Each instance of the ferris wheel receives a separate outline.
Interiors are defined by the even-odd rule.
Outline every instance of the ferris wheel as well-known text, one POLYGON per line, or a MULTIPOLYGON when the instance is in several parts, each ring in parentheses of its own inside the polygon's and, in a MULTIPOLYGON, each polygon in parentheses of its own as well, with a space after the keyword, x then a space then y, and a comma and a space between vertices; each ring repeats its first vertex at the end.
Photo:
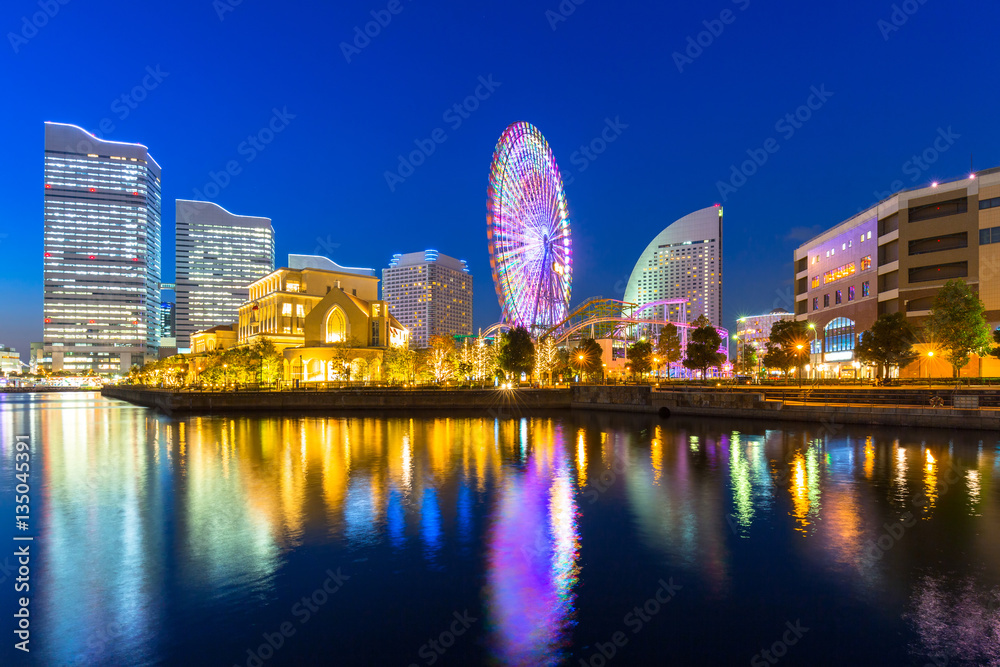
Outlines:
POLYGON ((488 236, 491 267, 504 322, 513 326, 522 325, 536 335, 567 317, 572 281, 572 262, 570 224, 565 193, 557 163, 546 140, 537 128, 526 122, 516 122, 507 127, 496 146, 491 169, 488 196, 488 236))

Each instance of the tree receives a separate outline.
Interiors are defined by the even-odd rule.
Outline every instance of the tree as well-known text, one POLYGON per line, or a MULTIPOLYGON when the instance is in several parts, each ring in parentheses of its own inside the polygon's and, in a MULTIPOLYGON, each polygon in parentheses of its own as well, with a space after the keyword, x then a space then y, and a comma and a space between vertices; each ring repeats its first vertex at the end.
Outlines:
POLYGON ((1000 358, 1000 328, 993 331, 992 337, 994 342, 998 344, 998 346, 993 348, 990 353, 993 356, 1000 358))
POLYGON ((916 332, 904 314, 898 313, 880 315, 870 328, 862 334, 856 345, 855 351, 859 362, 875 364, 877 368, 877 376, 881 378, 887 376, 889 367, 898 366, 902 368, 910 363, 918 356, 913 350, 916 332))
POLYGON ((277 381, 282 375, 283 356, 277 349, 273 342, 268 337, 261 337, 253 343, 251 350, 256 360, 258 381, 269 384, 277 381))
POLYGON ((603 350, 599 343, 592 338, 584 338, 581 342, 570 354, 569 363, 581 374, 589 374, 592 380, 599 373, 601 373, 603 368, 603 350))
POLYGON ((494 345, 488 344, 485 338, 480 335, 476 339, 473 349, 472 358, 473 365, 472 372, 473 377, 481 382, 494 377, 498 368, 497 363, 497 358, 498 346, 494 345))
POLYGON ((652 356, 653 350, 651 342, 647 340, 640 340, 627 347, 627 358, 633 374, 643 375, 652 369, 652 356))
POLYGON ((553 338, 549 336, 545 336, 538 344, 535 351, 535 361, 534 374, 537 381, 542 383, 548 375, 548 379, 551 383, 553 372, 558 362, 558 354, 559 350, 553 338))
POLYGON ((661 361, 671 366, 682 359, 681 337, 678 329, 673 323, 668 323, 661 329, 659 340, 657 341, 656 354, 661 361))
POLYGON ((342 380, 347 381, 351 380, 352 369, 351 365, 356 355, 357 349, 361 347, 360 340, 354 336, 349 336, 348 338, 331 344, 332 351, 331 356, 332 365, 336 373, 342 380))
POLYGON ((390 347, 384 351, 384 361, 383 363, 386 380, 390 382, 403 383, 412 381, 415 371, 416 352, 405 347, 390 347))
POLYGON ((517 376, 531 373, 534 363, 535 348, 529 333, 525 327, 519 326, 501 334, 497 359, 499 367, 507 374, 517 376))
POLYGON ((440 383, 450 379, 454 373, 454 366, 453 362, 454 350, 454 342, 452 338, 445 336, 436 335, 431 337, 429 341, 431 349, 429 361, 430 370, 435 382, 440 383))
POLYGON ((961 280, 949 280, 939 291, 935 297, 930 315, 925 324, 926 330, 945 352, 945 357, 952 366, 954 375, 958 378, 961 368, 968 364, 971 353, 986 354, 990 344, 989 329, 985 319, 985 308, 978 296, 961 280))
POLYGON ((787 319, 777 321, 772 325, 764 361, 765 365, 771 368, 777 367, 782 369, 787 377, 790 368, 800 366, 808 354, 808 345, 809 331, 807 322, 787 319))
POLYGON ((686 350, 686 357, 683 362, 684 366, 691 370, 701 370, 703 380, 707 375, 707 368, 720 366, 725 361, 725 355, 717 351, 722 343, 722 338, 714 327, 710 324, 703 314, 694 323, 699 325, 689 333, 689 339, 686 350))

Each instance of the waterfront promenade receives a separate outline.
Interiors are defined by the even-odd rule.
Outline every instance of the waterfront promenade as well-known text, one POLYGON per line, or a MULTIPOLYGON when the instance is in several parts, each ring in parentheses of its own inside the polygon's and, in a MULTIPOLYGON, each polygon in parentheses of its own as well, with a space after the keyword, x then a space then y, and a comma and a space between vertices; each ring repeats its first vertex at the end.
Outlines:
POLYGON ((269 392, 253 391, 179 391, 128 386, 108 386, 101 394, 172 414, 179 413, 314 412, 415 411, 434 412, 464 410, 489 411, 498 416, 512 416, 526 410, 602 410, 657 414, 664 418, 685 415, 825 423, 1000 430, 1000 389, 986 387, 957 389, 891 388, 855 389, 851 388, 739 387, 716 388, 680 385, 659 389, 646 385, 580 385, 567 388, 545 389, 434 389, 354 388, 319 391, 301 389, 269 392), (942 406, 931 407, 931 397, 940 397, 942 406))

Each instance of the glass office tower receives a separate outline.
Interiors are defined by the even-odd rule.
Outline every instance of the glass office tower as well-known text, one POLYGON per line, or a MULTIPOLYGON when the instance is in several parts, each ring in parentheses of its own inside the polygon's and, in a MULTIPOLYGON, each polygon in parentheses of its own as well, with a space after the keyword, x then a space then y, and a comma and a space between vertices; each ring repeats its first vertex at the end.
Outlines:
POLYGON ((176 334, 178 350, 190 350, 190 338, 193 333, 219 325, 237 322, 240 308, 248 299, 248 286, 274 271, 274 232, 270 218, 236 215, 211 202, 183 200, 176 200, 176 334))
POLYGON ((127 372, 130 366, 156 358, 159 334, 161 241, 161 169, 143 145, 101 140, 75 125, 45 123, 44 189, 43 338, 45 356, 51 355, 53 371, 127 372))

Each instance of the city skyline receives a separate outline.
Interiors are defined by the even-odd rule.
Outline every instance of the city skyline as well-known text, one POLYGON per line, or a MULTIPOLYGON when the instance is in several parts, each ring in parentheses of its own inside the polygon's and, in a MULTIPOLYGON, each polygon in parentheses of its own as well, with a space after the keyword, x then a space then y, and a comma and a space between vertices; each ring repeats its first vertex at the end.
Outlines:
MULTIPOLYGON (((245 3, 220 13, 204 4, 137 8, 128 16, 91 16, 69 4, 24 44, 16 20, 10 22, 12 79, 28 102, 6 112, 9 129, 9 214, 0 249, 6 267, 0 285, 21 317, 0 327, 0 340, 24 353, 41 332, 41 216, 38 199, 40 125, 47 120, 72 122, 111 140, 148 144, 165 169, 163 201, 203 196, 230 210, 262 213, 297 227, 278 237, 276 255, 309 251, 348 263, 382 267, 385 257, 408 248, 436 247, 467 260, 477 281, 474 328, 499 320, 482 229, 490 154, 504 126, 521 119, 542 127, 563 173, 577 249, 572 306, 591 295, 621 296, 641 245, 673 219, 712 202, 729 208, 723 321, 731 328, 738 314, 794 307, 791 253, 801 242, 897 190, 960 177, 970 168, 1000 163, 1000 141, 986 117, 956 93, 926 97, 902 115, 890 112, 890 102, 918 91, 933 72, 950 71, 944 91, 977 90, 983 106, 993 98, 967 63, 980 61, 994 7, 979 8, 981 19, 971 24, 943 7, 924 5, 901 26, 891 23, 892 7, 772 8, 741 2, 723 4, 733 19, 718 36, 719 12, 702 7, 644 7, 628 13, 590 3, 563 17, 557 9, 517 3, 446 11, 409 5, 362 48, 353 44, 356 28, 371 20, 372 7, 357 3, 311 9, 316 14, 276 16, 245 3), (84 35, 134 24, 163 26, 127 58, 113 57, 108 45, 96 50, 84 35), (261 53, 240 35, 265 27, 275 39, 279 59, 261 53), (965 35, 946 55, 920 48, 944 30, 965 35), (322 24, 330 41, 329 57, 319 63, 306 48, 322 24), (71 57, 98 76, 84 86, 62 65, 71 57), (447 52, 425 49, 427 37, 447 32, 452 41, 447 52), (324 202, 300 194, 316 182, 324 182, 324 202), (213 45, 212 58, 201 47, 176 50, 175 40, 213 45), (372 227, 392 233, 384 244, 367 238, 372 227), (817 24, 824 28, 810 38, 792 26, 817 24), (782 76, 746 77, 753 66, 782 76), (592 46, 587 34, 619 35, 592 46), (854 34, 857 48, 842 49, 844 34, 854 34), (515 40, 529 45, 522 54, 507 47, 515 40)), ((31 16, 35 4, 12 5, 12 16, 31 16)), ((175 261, 171 249, 163 249, 164 281, 175 261)), ((173 237, 173 221, 166 215, 162 235, 173 237)))

